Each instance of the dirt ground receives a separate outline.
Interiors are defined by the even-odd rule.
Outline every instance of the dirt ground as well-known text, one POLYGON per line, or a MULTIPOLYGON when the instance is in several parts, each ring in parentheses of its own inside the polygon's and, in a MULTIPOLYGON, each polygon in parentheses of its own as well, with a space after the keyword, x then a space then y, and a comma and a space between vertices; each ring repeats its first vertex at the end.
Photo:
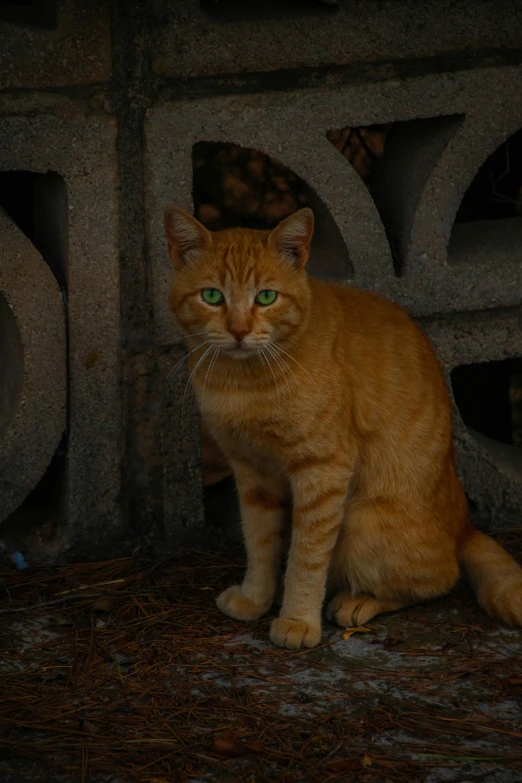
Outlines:
MULTIPOLYGON (((84 562, 1 573, 0 779, 7 782, 164 783, 218 781, 281 781, 285 783, 348 781, 369 783, 478 781, 517 783, 522 780, 522 631, 504 627, 484 615, 466 584, 445 599, 371 621, 367 630, 347 632, 324 623, 323 646, 311 651, 295 652, 273 648, 267 637, 270 616, 248 626, 225 617, 215 608, 214 599, 221 588, 241 579, 243 553, 186 551, 177 558, 154 563, 124 559, 95 563, 84 562)), ((520 531, 504 532, 501 538, 520 558, 522 546, 520 531)))

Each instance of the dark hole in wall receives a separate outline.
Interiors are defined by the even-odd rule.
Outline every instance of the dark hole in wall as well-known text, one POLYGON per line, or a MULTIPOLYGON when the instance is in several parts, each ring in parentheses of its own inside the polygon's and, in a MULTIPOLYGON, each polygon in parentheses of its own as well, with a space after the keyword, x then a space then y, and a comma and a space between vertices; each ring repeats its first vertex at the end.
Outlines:
POLYGON ((404 173, 405 167, 401 165, 401 150, 399 149, 392 164, 399 172, 388 165, 392 187, 382 178, 382 170, 389 139, 393 134, 394 129, 414 124, 398 122, 355 127, 348 126, 340 129, 331 129, 326 133, 327 138, 353 167, 368 188, 378 210, 386 233, 392 255, 395 274, 401 276, 403 251, 399 240, 397 223, 401 224, 405 221, 400 208, 403 199, 393 190, 404 173))
MULTIPOLYGON (((475 262, 485 247, 496 251, 497 255, 517 263, 522 232, 522 129, 511 136, 492 153, 483 164, 464 195, 456 217, 448 247, 448 260, 450 264, 475 262)), ((467 421, 463 412, 464 423, 502 443, 511 443, 520 446, 522 441, 521 409, 522 379, 522 359, 500 361, 460 368, 456 372, 459 393, 472 420, 467 421)))
POLYGON ((68 218, 67 191, 65 180, 58 174, 54 172, 43 174, 27 171, 0 171, 0 205, 10 216, 37 249, 51 269, 61 289, 65 292, 67 287, 68 218))
MULTIPOLYGON (((68 212, 66 183, 62 177, 53 171, 43 174, 27 171, 0 172, 0 205, 36 248, 53 273, 63 293, 64 305, 66 304, 68 237, 68 212)), ((16 511, 1 523, 1 537, 11 547, 23 548, 24 543, 35 536, 40 540, 44 537, 51 536, 63 515, 64 503, 67 438, 66 433, 44 476, 16 511)))
POLYGON ((57 7, 56 0, 0 0, 0 21, 6 22, 20 26, 45 29, 55 29, 57 25, 57 7))
POLYGON ((501 443, 522 447, 522 359, 517 358, 459 366, 451 372, 451 381, 455 400, 465 424, 480 433, 501 443))
POLYGON ((339 129, 331 129, 326 133, 327 138, 354 168, 366 185, 370 187, 376 162, 383 156, 387 140, 394 123, 387 123, 368 126, 349 126, 339 129))
POLYGON ((337 0, 200 0, 200 7, 204 13, 224 22, 240 19, 255 19, 291 18, 336 12, 338 5, 337 0))
POLYGON ((328 209, 311 187, 287 167, 259 150, 244 148, 231 143, 199 142, 193 146, 193 199, 195 216, 211 230, 240 227, 264 230, 273 228, 282 220, 302 207, 309 206, 314 211, 315 225, 311 256, 307 268, 310 273, 324 279, 344 280, 353 276, 353 270, 344 241, 328 209))
POLYGON ((455 223, 489 220, 508 219, 522 215, 522 129, 514 134, 501 145, 487 159, 479 170, 465 194, 463 198, 455 219, 455 223))

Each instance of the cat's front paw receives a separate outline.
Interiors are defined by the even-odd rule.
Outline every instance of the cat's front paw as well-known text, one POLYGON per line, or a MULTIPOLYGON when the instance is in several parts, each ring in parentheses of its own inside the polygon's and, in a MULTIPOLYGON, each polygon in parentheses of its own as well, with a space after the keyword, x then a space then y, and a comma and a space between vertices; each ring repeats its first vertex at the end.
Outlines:
POLYGON ((275 645, 290 649, 311 648, 316 646, 321 641, 321 627, 301 621, 281 617, 276 619, 272 622, 269 635, 270 639, 275 645))
POLYGON ((238 584, 227 589, 218 596, 216 603, 219 609, 225 614, 235 619, 245 621, 257 620, 269 610, 270 605, 259 606, 249 599, 243 592, 238 584))

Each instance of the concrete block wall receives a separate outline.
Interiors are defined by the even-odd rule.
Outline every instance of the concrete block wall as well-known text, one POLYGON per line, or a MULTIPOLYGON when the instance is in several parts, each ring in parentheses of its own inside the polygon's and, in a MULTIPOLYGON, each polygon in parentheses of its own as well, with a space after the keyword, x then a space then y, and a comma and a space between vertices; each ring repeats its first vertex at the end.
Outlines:
MULTIPOLYGON (((334 220, 341 239, 332 245, 321 235, 312 262, 313 273, 379 291, 406 306, 431 337, 448 377, 456 366, 522 355, 520 320, 522 232, 520 220, 453 224, 464 194, 486 158, 522 126, 522 11, 516 3, 475 0, 417 3, 412 0, 292 4, 241 4, 189 1, 57 0, 51 20, 18 19, 16 24, 0 20, 0 202, 4 207, 0 245, 0 520, 0 537, 6 549, 20 548, 35 557, 175 550, 181 543, 208 543, 199 473, 199 424, 183 370, 167 385, 164 380, 181 354, 166 303, 170 272, 161 225, 163 209, 171 201, 192 208, 192 147, 199 141, 231 142, 263 151, 288 166, 311 187, 320 213, 334 220), (393 128, 369 189, 325 136, 329 129, 390 122, 393 128), (49 527, 28 510, 39 481, 58 454, 59 520, 49 527), (32 173, 30 229, 25 232, 9 206, 9 189, 2 191, 2 171, 32 173)), ((455 429, 459 465, 467 491, 484 524, 511 523, 522 511, 522 458, 520 453, 466 429, 455 407, 455 429)))

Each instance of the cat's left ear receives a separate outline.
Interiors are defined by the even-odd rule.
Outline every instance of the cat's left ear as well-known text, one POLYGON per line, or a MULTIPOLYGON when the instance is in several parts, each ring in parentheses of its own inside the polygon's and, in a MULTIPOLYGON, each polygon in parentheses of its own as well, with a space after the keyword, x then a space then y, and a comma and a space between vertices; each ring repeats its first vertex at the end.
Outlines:
POLYGON ((303 208, 285 219, 269 234, 268 242, 274 245, 278 253, 284 256, 299 268, 303 267, 309 258, 310 248, 314 227, 314 216, 311 208, 303 208))
POLYGON ((211 234, 198 220, 174 204, 166 209, 164 215, 164 226, 168 244, 169 254, 174 266, 178 269, 188 264, 198 256, 201 252, 209 247, 212 242, 211 234))

